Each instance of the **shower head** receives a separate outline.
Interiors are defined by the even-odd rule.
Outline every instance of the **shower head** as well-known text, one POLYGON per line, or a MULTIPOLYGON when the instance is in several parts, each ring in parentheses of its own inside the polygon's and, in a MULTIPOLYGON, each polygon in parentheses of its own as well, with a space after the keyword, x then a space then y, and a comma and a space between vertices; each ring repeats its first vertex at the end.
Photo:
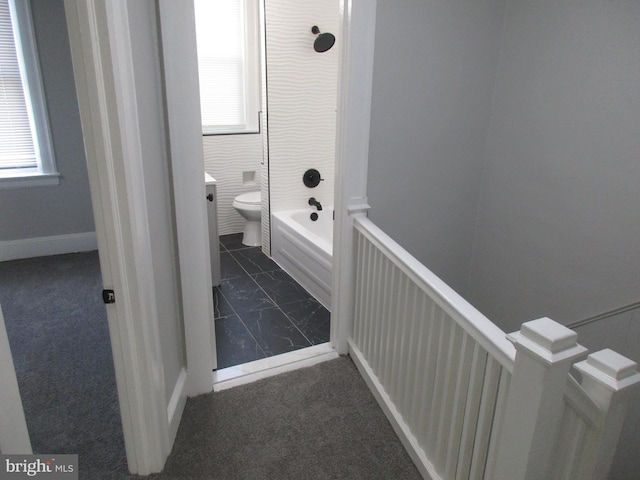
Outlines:
POLYGON ((320 33, 318 26, 312 26, 312 33, 318 35, 318 36, 314 42, 314 50, 319 53, 325 52, 332 48, 335 42, 335 36, 330 33, 320 33))

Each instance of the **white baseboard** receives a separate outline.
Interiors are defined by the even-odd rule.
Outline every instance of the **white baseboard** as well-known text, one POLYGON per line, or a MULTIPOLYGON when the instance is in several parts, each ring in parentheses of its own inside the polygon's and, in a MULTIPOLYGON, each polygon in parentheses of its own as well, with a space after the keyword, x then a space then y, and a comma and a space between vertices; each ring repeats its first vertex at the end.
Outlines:
POLYGON ((49 236, 7 241, 0 241, 0 261, 12 260, 44 256, 72 253, 95 250, 97 249, 97 239, 95 231, 75 234, 49 236))
POLYGON ((167 412, 169 427, 170 443, 172 446, 176 436, 182 414, 186 404, 187 396, 186 388, 187 378, 187 372, 185 368, 183 368, 180 373, 177 380, 169 402, 167 408, 167 412))

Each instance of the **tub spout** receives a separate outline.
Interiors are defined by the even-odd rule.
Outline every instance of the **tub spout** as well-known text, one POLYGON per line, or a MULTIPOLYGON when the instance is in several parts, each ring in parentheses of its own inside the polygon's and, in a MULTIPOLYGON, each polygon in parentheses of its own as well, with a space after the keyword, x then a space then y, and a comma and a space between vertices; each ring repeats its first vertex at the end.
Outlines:
POLYGON ((318 211, 320 211, 322 210, 322 206, 320 202, 318 201, 313 197, 311 197, 308 202, 310 204, 308 205, 314 206, 316 207, 318 211))

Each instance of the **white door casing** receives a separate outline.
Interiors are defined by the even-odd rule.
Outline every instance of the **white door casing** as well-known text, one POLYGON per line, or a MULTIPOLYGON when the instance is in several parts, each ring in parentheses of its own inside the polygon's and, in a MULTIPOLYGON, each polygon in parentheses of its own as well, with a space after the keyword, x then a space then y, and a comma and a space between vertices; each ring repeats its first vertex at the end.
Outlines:
POLYGON ((170 425, 178 423, 182 410, 172 405, 174 418, 169 418, 157 320, 158 316, 153 273, 142 158, 127 2, 123 0, 64 0, 83 131, 104 287, 114 289, 116 302, 107 306, 107 311, 128 465, 131 472, 144 475, 161 470, 170 451, 173 438, 170 425))
POLYGON ((352 331, 354 274, 353 235, 352 216, 365 214, 369 207, 367 203, 367 174, 375 33, 376 0, 341 0, 342 20, 341 24, 342 48, 339 75, 339 82, 336 143, 335 218, 334 224, 332 293, 331 318, 331 343, 340 355, 348 353, 348 340, 352 331))
POLYGON ((17 380, 2 311, 0 305, 0 384, 3 388, 0 388, 0 454, 32 454, 32 449, 17 380))

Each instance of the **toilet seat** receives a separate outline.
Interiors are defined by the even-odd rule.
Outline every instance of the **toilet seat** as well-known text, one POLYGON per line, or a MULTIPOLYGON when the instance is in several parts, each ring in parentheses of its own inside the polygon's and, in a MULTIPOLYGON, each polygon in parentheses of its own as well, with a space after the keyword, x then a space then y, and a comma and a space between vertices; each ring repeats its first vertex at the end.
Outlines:
POLYGON ((239 195, 234 199, 233 206, 237 208, 241 208, 247 210, 261 210, 261 191, 252 191, 239 195))

